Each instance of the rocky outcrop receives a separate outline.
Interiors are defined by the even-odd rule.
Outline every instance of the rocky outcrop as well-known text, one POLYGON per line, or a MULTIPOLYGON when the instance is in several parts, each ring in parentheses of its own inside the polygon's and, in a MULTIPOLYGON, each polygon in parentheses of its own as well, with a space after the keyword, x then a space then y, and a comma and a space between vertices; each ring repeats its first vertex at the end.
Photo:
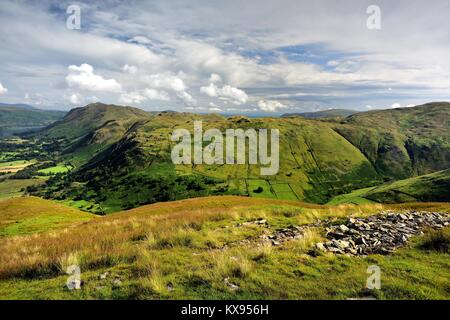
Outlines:
POLYGON ((388 254, 392 252, 397 248, 405 245, 412 236, 423 234, 424 229, 437 229, 445 227, 449 225, 450 219, 448 215, 434 212, 418 212, 412 211, 403 213, 387 212, 366 218, 351 218, 344 224, 326 227, 326 236, 329 241, 325 243, 317 243, 316 246, 318 250, 332 252, 338 254, 358 255, 379 254, 388 254))

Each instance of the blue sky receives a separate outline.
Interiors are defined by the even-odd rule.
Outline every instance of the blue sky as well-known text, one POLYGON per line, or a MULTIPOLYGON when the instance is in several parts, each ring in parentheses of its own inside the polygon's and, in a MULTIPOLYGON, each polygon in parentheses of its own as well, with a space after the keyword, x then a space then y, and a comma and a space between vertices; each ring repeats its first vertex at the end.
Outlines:
POLYGON ((363 110, 415 105, 427 102, 450 100, 450 3, 445 0, 417 1, 397 0, 300 1, 296 0, 222 1, 179 0, 163 1, 0 1, 0 101, 10 103, 28 103, 41 108, 68 109, 97 101, 134 106, 148 110, 173 110, 197 112, 256 113, 274 114, 340 108, 363 110), (81 30, 71 30, 66 27, 67 7, 74 4, 81 8, 81 30), (381 10, 381 30, 367 29, 368 5, 376 4, 381 10))

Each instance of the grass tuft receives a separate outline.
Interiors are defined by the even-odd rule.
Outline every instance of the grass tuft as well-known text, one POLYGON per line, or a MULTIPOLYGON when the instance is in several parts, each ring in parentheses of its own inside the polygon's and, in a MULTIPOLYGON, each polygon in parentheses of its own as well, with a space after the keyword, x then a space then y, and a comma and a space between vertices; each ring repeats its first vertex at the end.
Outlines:
POLYGON ((442 229, 435 231, 430 232, 425 235, 420 246, 423 250, 433 251, 445 253, 450 253, 450 228, 445 228, 447 229, 442 229))

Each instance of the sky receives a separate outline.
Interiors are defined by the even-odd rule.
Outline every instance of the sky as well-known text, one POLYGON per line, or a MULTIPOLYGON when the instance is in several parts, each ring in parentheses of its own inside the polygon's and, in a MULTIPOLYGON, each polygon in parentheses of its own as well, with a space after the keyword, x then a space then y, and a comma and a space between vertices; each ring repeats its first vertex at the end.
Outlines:
POLYGON ((275 114, 340 108, 364 110, 406 107, 434 101, 450 101, 450 2, 446 0, 374 0, 306 1, 296 0, 202 1, 198 0, 140 1, 2 1, 0 5, 0 103, 26 103, 40 108, 68 110, 95 102, 134 106, 150 111, 163 110, 199 112, 275 114), (73 28, 73 12, 71 5, 80 9, 80 28, 73 28))

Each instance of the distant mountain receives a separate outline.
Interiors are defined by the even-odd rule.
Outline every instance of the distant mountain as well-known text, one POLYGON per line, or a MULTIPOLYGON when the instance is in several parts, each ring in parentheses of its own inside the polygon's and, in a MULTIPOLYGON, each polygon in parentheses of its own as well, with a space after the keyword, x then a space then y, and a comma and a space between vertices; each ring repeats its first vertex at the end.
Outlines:
POLYGON ((358 113, 359 111, 354 110, 342 109, 330 109, 328 110, 319 111, 315 112, 295 113, 287 113, 282 115, 281 117, 285 118, 290 117, 300 117, 312 119, 324 118, 345 117, 358 113))
POLYGON ((384 182, 408 178, 450 168, 450 103, 439 103, 410 108, 369 112, 357 114, 344 118, 331 118, 328 122, 300 117, 271 118, 225 117, 217 114, 205 115, 185 113, 163 112, 150 114, 139 109, 101 104, 97 103, 73 110, 62 119, 39 133, 44 138, 63 140, 63 158, 75 166, 68 179, 72 184, 63 183, 54 185, 43 195, 50 197, 84 199, 84 195, 89 194, 90 201, 100 204, 106 213, 149 203, 216 194, 230 194, 282 199, 303 200, 310 202, 325 203, 335 196, 357 189, 379 185, 384 182), (195 120, 203 120, 203 131, 215 127, 222 132, 229 128, 268 128, 276 128, 280 130, 279 172, 273 176, 260 176, 261 165, 174 165, 171 160, 171 150, 174 143, 169 139, 174 129, 181 128, 192 131, 195 120))
POLYGON ((59 121, 55 122, 40 132, 39 131, 38 136, 49 139, 62 139, 63 153, 71 157, 71 161, 78 163, 83 163, 122 138, 127 131, 134 125, 140 122, 150 119, 153 116, 147 112, 140 109, 129 107, 124 107, 99 103, 94 103, 83 107, 73 109, 68 113, 59 121))
POLYGON ((8 136, 12 135, 40 129, 62 118, 66 112, 62 111, 53 111, 38 109, 26 104, 10 104, 0 103, 0 136, 8 136))
POLYGON ((376 171, 386 180, 404 179, 409 177, 427 174, 433 172, 450 168, 450 102, 436 102, 410 108, 401 108, 385 110, 377 110, 356 114, 335 122, 333 126, 336 131, 360 150, 372 164, 376 171))
POLYGON ((39 109, 27 104, 14 104, 0 103, 0 108, 11 108, 15 109, 30 110, 41 110, 39 109))

